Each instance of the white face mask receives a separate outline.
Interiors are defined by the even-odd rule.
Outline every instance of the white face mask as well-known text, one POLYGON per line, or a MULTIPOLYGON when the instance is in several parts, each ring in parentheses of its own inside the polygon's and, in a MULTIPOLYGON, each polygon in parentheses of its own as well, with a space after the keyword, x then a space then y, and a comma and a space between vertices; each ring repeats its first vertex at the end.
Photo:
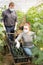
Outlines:
POLYGON ((29 31, 29 30, 28 26, 24 26, 24 31, 23 29, 24 33, 28 33, 29 31))
POLYGON ((26 29, 22 30, 25 32, 23 33, 28 33, 28 30, 24 30, 26 29))
POLYGON ((14 8, 11 9, 10 7, 10 11, 14 11, 14 8))

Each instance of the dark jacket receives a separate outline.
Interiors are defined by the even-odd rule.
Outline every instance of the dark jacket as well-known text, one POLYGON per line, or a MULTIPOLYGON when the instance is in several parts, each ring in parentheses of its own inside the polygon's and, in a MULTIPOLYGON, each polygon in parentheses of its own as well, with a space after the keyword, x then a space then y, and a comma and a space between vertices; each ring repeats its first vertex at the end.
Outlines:
POLYGON ((16 21, 17 23, 17 16, 15 11, 12 12, 8 9, 2 12, 2 14, 5 27, 6 26, 14 26, 15 24, 16 21))

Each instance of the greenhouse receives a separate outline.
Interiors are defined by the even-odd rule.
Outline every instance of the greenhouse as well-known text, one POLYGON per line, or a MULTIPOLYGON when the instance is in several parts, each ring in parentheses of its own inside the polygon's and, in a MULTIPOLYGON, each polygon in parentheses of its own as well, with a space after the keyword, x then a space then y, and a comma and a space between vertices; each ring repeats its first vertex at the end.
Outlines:
POLYGON ((43 0, 0 0, 0 65, 43 65, 43 0))

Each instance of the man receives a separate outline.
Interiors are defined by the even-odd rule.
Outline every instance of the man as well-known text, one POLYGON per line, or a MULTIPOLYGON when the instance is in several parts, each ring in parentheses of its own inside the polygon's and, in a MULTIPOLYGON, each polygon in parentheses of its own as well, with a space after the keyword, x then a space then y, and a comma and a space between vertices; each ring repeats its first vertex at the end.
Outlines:
POLYGON ((13 56, 14 56, 13 49, 12 50, 13 45, 12 47, 13 43, 10 41, 14 41, 14 35, 11 33, 14 33, 14 29, 15 31, 17 27, 17 17, 16 13, 14 9, 14 5, 15 6, 13 2, 10 2, 9 5, 8 9, 2 12, 3 20, 6 31, 8 34, 7 33, 9 42, 8 44, 10 48, 10 50, 13 56))
POLYGON ((14 33, 14 29, 15 31, 17 27, 17 17, 16 13, 14 9, 14 5, 15 6, 13 2, 10 2, 9 5, 8 9, 2 12, 3 19, 4 25, 6 29, 6 32, 10 34, 8 34, 8 39, 11 39, 9 40, 14 41, 14 35, 11 33, 14 33))
POLYGON ((17 37, 15 41, 17 44, 16 43, 16 48, 20 49, 19 48, 20 46, 20 42, 19 42, 21 38, 22 38, 24 42, 23 47, 23 48, 25 52, 28 56, 32 57, 32 51, 31 50, 34 46, 33 42, 33 38, 35 38, 36 37, 34 32, 30 31, 30 24, 26 23, 25 22, 24 28, 22 33, 20 33, 18 37, 17 37))

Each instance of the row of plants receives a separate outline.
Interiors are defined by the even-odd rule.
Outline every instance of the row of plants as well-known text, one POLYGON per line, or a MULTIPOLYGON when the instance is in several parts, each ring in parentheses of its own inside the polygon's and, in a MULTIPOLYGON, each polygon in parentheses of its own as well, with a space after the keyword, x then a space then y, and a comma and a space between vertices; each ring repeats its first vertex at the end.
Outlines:
POLYGON ((38 22, 43 23, 43 3, 35 7, 30 8, 27 12, 26 15, 26 21, 31 23, 32 24, 36 22, 38 22))
MULTIPOLYGON (((5 37, 3 25, 4 24, 0 23, 0 46, 2 49, 1 45, 2 46, 5 44, 4 39, 5 37)), ((0 48, 0 50, 1 50, 1 49, 0 48)))
POLYGON ((3 62, 3 58, 4 58, 3 56, 4 48, 5 43, 6 45, 5 41, 5 37, 3 25, 0 21, 0 63, 3 62))
POLYGON ((38 55, 38 57, 32 61, 34 62, 34 63, 38 65, 42 65, 43 63, 43 3, 41 4, 36 7, 34 7, 30 8, 26 14, 26 21, 29 22, 30 22, 32 30, 33 31, 34 31, 36 35, 36 39, 33 40, 33 42, 36 47, 36 48, 33 49, 33 56, 38 55))
POLYGON ((38 22, 37 22, 33 24, 33 30, 36 34, 36 37, 33 41, 33 42, 36 47, 36 48, 33 49, 34 53, 33 51, 33 56, 38 55, 38 58, 32 61, 36 64, 41 65, 43 64, 43 24, 42 24, 38 22))

